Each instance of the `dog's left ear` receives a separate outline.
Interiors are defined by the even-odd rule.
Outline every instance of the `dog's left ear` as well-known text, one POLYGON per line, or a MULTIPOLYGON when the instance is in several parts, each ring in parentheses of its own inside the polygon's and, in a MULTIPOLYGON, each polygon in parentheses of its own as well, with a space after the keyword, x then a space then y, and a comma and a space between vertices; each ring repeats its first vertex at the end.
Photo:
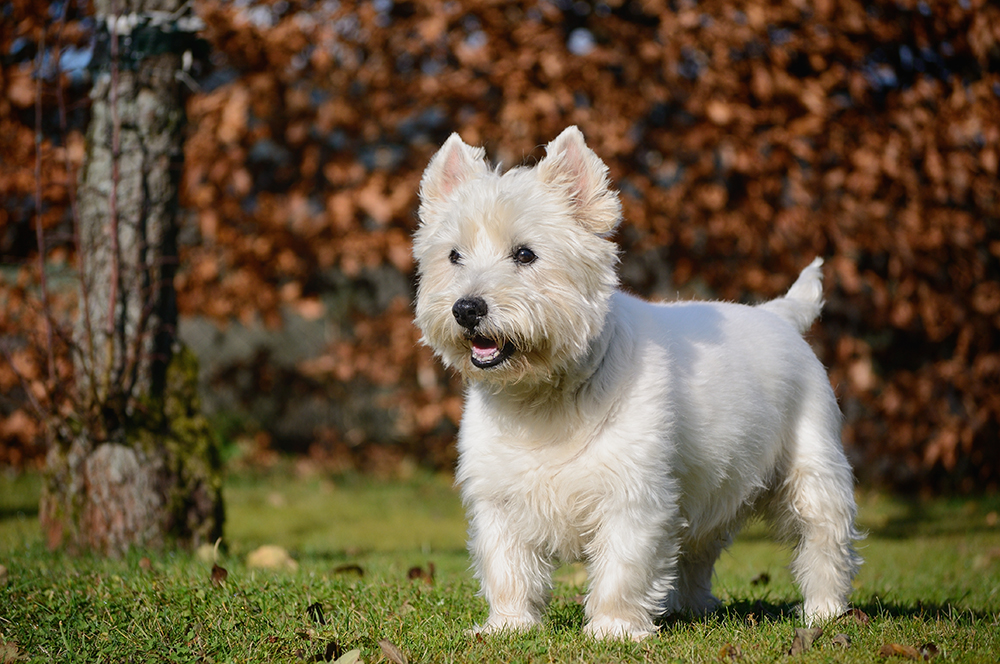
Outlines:
POLYGON ((546 146, 546 156, 538 163, 537 170, 539 180, 564 189, 575 209, 577 220, 588 230, 602 236, 610 234, 620 222, 621 208, 617 192, 611 189, 607 174, 609 169, 586 144, 582 132, 575 126, 570 126, 546 146))

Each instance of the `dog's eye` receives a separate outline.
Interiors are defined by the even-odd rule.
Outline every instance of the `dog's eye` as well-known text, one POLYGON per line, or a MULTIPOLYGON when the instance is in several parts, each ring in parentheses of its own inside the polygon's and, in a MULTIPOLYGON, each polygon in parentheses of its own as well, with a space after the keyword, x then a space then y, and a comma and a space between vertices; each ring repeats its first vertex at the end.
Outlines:
POLYGON ((457 250, 452 249, 449 255, 449 259, 452 264, 459 264, 461 260, 461 257, 457 250))
POLYGON ((526 265, 535 261, 537 257, 533 251, 527 247, 523 246, 514 251, 514 259, 520 264, 526 265))

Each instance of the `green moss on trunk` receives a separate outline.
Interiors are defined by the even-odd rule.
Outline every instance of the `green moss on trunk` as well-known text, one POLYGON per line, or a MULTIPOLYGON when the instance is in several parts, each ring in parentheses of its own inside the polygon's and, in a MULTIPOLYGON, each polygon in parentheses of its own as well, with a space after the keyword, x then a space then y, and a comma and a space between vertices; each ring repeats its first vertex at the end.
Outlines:
POLYGON ((40 510, 42 524, 50 547, 66 546, 70 551, 93 550, 110 555, 122 555, 131 546, 158 548, 169 546, 194 547, 221 536, 224 514, 221 487, 221 464, 217 444, 206 418, 202 415, 197 390, 198 363, 191 350, 177 347, 168 366, 164 394, 138 400, 134 415, 127 420, 114 439, 95 444, 80 433, 51 447, 40 510))

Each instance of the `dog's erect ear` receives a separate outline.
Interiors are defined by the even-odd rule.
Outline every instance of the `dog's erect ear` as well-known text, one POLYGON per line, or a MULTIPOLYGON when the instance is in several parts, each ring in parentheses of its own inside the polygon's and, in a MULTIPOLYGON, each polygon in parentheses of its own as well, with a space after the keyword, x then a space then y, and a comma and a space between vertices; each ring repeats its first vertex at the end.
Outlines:
POLYGON ((465 181, 488 170, 485 160, 485 149, 475 148, 464 143, 457 133, 452 133, 437 153, 433 156, 424 172, 420 185, 420 196, 422 204, 432 206, 444 202, 456 187, 465 181))
POLYGON ((608 168, 586 144, 583 135, 576 126, 570 126, 546 146, 546 155, 537 166, 538 177, 545 182, 565 189, 576 211, 579 223, 592 232, 603 236, 611 233, 620 222, 621 208, 617 192, 611 189, 607 174, 608 168))

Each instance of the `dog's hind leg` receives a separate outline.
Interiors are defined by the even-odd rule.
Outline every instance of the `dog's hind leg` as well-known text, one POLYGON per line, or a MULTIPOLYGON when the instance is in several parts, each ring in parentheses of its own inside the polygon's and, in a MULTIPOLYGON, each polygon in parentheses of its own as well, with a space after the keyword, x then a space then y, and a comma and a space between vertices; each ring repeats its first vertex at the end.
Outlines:
POLYGON ((795 557, 791 565, 791 571, 804 596, 803 615, 811 623, 835 617, 846 610, 852 582, 861 561, 852 544, 861 537, 855 526, 856 510, 853 475, 843 451, 840 436, 840 414, 832 393, 822 392, 819 398, 804 400, 800 417, 794 429, 794 442, 783 484, 779 489, 777 504, 773 506, 772 517, 780 533, 797 542, 795 557))
POLYGON ((678 560, 675 586, 667 598, 664 607, 666 614, 690 614, 694 616, 702 616, 718 608, 720 601, 712 594, 711 585, 714 566, 721 552, 728 545, 728 541, 718 538, 691 546, 686 544, 678 560))

